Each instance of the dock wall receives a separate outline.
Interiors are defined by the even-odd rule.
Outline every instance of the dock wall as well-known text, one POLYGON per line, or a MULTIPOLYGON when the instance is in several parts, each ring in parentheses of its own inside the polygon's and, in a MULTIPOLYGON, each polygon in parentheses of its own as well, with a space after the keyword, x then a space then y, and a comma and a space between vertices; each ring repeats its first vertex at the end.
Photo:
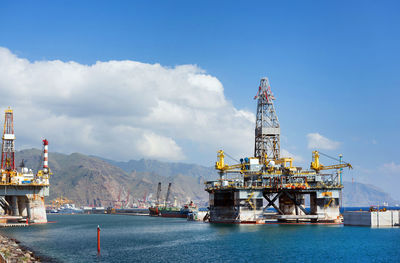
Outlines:
POLYGON ((389 210, 387 211, 371 211, 373 212, 365 211, 346 211, 343 213, 344 221, 344 225, 353 226, 361 226, 382 227, 386 227, 399 226, 400 222, 400 210, 389 210))

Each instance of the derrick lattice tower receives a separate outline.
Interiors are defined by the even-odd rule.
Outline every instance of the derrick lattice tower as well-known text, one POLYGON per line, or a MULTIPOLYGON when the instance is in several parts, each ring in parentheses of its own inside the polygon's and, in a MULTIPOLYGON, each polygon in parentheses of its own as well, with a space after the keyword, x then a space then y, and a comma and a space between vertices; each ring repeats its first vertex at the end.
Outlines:
POLYGON ((3 170, 14 171, 16 170, 15 163, 15 148, 14 143, 15 139, 13 121, 13 110, 9 108, 5 111, 5 118, 3 134, 2 141, 2 150, 1 169, 3 170))
POLYGON ((277 115, 276 114, 273 101, 276 100, 271 90, 268 78, 265 77, 261 79, 259 89, 257 95, 253 98, 258 100, 255 132, 255 149, 254 156, 260 158, 263 164, 266 160, 276 160, 280 158, 280 127, 277 115))

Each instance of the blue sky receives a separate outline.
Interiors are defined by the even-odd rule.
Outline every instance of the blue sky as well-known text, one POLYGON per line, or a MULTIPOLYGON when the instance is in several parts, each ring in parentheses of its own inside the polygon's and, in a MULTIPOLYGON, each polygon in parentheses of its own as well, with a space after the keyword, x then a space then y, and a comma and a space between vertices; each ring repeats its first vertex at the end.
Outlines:
MULTIPOLYGON (((334 142, 339 142, 341 146, 324 151, 331 155, 344 154, 345 159, 354 164, 356 168, 351 174, 358 181, 369 182, 388 189, 399 199, 394 184, 399 182, 400 169, 399 146, 400 111, 398 107, 400 81, 398 76, 400 71, 400 4, 396 1, 277 1, 60 1, 1 1, 0 6, 0 47, 6 48, 14 55, 32 62, 60 60, 64 62, 72 61, 85 65, 94 65, 97 61, 128 60, 151 64, 158 63, 167 68, 188 64, 195 65, 222 82, 224 98, 236 109, 255 113, 256 104, 253 100, 261 77, 268 76, 276 99, 276 108, 281 125, 282 137, 282 147, 302 159, 302 165, 307 166, 312 152, 308 147, 308 134, 317 133, 334 142)), ((182 161, 212 165, 217 148, 210 151, 197 151, 201 143, 188 137, 173 138, 181 150, 176 152, 186 155, 182 161)), ((20 145, 33 145, 29 136, 21 135, 20 145)), ((59 143, 54 150, 72 152, 59 143)), ((4 100, 0 103, 2 107, 10 103, 4 100)), ((253 147, 253 140, 244 143, 253 147)))

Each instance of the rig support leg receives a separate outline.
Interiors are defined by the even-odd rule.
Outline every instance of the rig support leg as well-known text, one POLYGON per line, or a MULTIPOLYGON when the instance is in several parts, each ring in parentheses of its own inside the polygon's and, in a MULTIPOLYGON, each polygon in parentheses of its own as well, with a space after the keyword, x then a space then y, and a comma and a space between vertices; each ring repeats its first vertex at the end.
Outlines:
POLYGON ((285 194, 293 203, 295 205, 296 215, 298 215, 298 208, 300 208, 305 215, 308 215, 309 214, 301 204, 301 202, 299 202, 297 196, 296 198, 296 194, 292 195, 288 192, 286 191, 284 192, 285 194))
POLYGON ((18 196, 18 207, 20 216, 26 217, 27 215, 27 200, 26 196, 18 196))
POLYGON ((18 200, 17 196, 12 196, 11 198, 12 214, 14 216, 19 216, 18 201, 18 200))

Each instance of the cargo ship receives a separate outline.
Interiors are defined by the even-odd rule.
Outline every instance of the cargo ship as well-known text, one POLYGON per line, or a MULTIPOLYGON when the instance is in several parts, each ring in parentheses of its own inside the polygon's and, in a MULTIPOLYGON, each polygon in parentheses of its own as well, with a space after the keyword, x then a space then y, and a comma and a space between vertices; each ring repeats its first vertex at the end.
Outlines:
POLYGON ((175 206, 171 207, 165 207, 160 209, 161 216, 164 217, 186 218, 187 218, 188 214, 192 212, 197 209, 197 208, 192 201, 190 203, 185 205, 181 208, 175 206))

